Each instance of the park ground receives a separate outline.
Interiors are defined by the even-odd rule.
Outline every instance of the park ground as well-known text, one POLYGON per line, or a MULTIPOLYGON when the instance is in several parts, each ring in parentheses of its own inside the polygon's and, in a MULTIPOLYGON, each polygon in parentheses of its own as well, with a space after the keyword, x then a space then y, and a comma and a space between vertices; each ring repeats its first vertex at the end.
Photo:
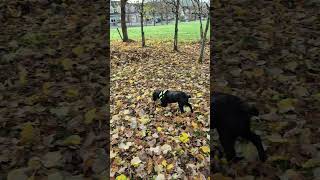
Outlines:
MULTIPOLYGON (((155 30, 162 27, 149 27, 153 30, 148 32, 155 38, 146 40, 148 47, 141 49, 139 39, 139 31, 134 35, 128 30, 130 38, 138 37, 134 43, 123 43, 115 39, 111 43, 111 111, 112 115, 111 126, 111 160, 112 164, 111 171, 113 178, 123 176, 136 178, 138 174, 142 177, 148 179, 155 177, 170 179, 177 179, 185 177, 209 177, 209 87, 214 90, 232 93, 255 103, 260 111, 260 119, 252 121, 252 126, 255 132, 260 135, 269 158, 265 163, 259 162, 256 150, 252 144, 245 141, 239 141, 236 146, 237 152, 246 159, 231 166, 225 163, 224 159, 215 158, 211 162, 214 172, 213 178, 218 179, 257 179, 319 179, 320 175, 319 132, 319 105, 320 99, 318 79, 319 75, 312 72, 317 70, 315 65, 305 66, 295 59, 289 61, 275 60, 271 63, 262 60, 258 60, 249 54, 241 52, 248 59, 243 60, 235 59, 215 63, 214 83, 209 83, 209 47, 207 43, 204 64, 197 64, 197 60, 199 52, 198 32, 196 28, 186 41, 180 41, 179 46, 180 52, 172 52, 172 38, 162 38, 165 31, 159 31, 158 35, 155 30), (191 103, 195 109, 194 116, 188 112, 181 115, 176 104, 165 108, 155 107, 151 99, 152 91, 157 88, 166 89, 179 89, 187 92, 192 95, 191 103)), ((219 145, 216 132, 212 131, 211 138, 215 144, 214 149, 219 145)), ((180 32, 192 31, 183 29, 181 24, 180 32)))
POLYGON ((199 48, 199 43, 193 42, 186 42, 179 44, 179 52, 174 52, 171 41, 152 40, 147 42, 148 47, 141 48, 140 42, 126 43, 115 41, 111 41, 111 112, 112 116, 111 123, 111 177, 125 177, 151 179, 156 177, 160 178, 173 179, 188 177, 209 177, 209 171, 210 155, 209 144, 209 50, 207 46, 204 64, 198 64, 199 48), (156 89, 183 90, 193 97, 189 100, 195 111, 193 115, 186 106, 187 113, 181 114, 176 103, 164 108, 157 105, 152 101, 152 91, 156 89))

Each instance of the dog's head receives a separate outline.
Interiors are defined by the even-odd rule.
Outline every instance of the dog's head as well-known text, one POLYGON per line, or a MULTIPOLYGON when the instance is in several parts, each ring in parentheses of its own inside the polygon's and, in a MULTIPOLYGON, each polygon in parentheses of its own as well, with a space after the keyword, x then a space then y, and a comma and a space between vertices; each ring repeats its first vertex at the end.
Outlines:
POLYGON ((159 99, 159 95, 161 92, 161 90, 155 90, 152 95, 152 96, 153 101, 157 101, 155 100, 159 99))

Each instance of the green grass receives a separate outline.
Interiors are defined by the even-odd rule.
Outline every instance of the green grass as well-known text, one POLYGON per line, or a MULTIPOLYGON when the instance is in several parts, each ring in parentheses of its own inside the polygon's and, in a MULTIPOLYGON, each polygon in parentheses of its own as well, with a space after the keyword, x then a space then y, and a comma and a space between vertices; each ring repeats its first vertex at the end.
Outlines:
MULTIPOLYGON (((172 24, 164 25, 158 25, 154 26, 152 25, 144 26, 145 36, 148 41, 148 39, 159 40, 173 40, 174 32, 174 23, 170 23, 172 24)), ((200 40, 200 22, 198 21, 194 21, 190 22, 180 22, 178 27, 179 29, 178 35, 179 41, 196 41, 200 40)), ((130 39, 141 41, 141 31, 140 27, 128 27, 128 35, 130 39)), ((117 32, 116 28, 112 28, 110 32, 111 36, 110 35, 111 41, 116 40, 121 40, 121 39, 118 32, 117 32)), ((204 21, 203 23, 204 29, 206 21, 204 21)), ((209 33, 208 31, 207 38, 209 37, 209 33)), ((121 32, 121 28, 119 28, 120 33, 121 32)))

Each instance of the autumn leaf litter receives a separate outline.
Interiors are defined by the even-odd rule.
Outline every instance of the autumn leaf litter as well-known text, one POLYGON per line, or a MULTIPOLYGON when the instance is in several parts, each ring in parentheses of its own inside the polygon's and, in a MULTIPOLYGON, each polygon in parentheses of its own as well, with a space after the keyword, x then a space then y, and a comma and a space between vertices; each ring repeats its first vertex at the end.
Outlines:
POLYGON ((186 43, 182 44, 178 53, 172 51, 172 44, 169 42, 153 41, 147 48, 141 48, 139 43, 130 43, 112 42, 111 57, 111 113, 112 117, 110 122, 111 132, 111 177, 116 178, 130 177, 153 178, 161 178, 165 177, 167 179, 189 177, 209 177, 209 172, 210 155, 209 142, 209 64, 208 49, 206 53, 206 58, 203 64, 198 64, 197 60, 199 52, 199 45, 194 43, 186 43), (179 112, 177 104, 171 104, 165 108, 155 104, 151 97, 153 90, 158 89, 181 90, 191 95, 190 101, 195 111, 193 115, 187 107, 185 107, 186 113, 182 114, 179 112))

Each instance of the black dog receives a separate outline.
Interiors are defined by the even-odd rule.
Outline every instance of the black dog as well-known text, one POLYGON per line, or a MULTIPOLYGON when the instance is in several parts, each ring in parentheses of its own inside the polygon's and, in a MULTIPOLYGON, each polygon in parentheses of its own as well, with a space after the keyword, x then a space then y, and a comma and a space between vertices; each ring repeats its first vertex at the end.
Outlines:
POLYGON ((259 114, 258 110, 255 107, 251 106, 243 101, 238 97, 224 93, 214 92, 211 96, 210 108, 211 110, 211 129, 216 128, 218 132, 220 142, 226 154, 226 157, 228 161, 232 160, 237 161, 241 159, 240 157, 236 157, 234 146, 237 137, 241 137, 246 139, 250 141, 254 144, 257 149, 259 156, 260 160, 264 162, 267 158, 266 154, 262 145, 260 137, 250 130, 250 118, 253 116, 258 116, 259 114))
POLYGON ((184 113, 184 111, 183 107, 186 106, 190 107, 192 114, 193 112, 193 110, 191 104, 189 104, 188 99, 192 97, 181 91, 173 91, 165 90, 163 91, 159 90, 155 90, 153 93, 152 98, 153 96, 153 101, 155 101, 158 99, 160 99, 162 108, 163 107, 165 107, 170 103, 178 103, 180 111, 183 113, 184 113))

